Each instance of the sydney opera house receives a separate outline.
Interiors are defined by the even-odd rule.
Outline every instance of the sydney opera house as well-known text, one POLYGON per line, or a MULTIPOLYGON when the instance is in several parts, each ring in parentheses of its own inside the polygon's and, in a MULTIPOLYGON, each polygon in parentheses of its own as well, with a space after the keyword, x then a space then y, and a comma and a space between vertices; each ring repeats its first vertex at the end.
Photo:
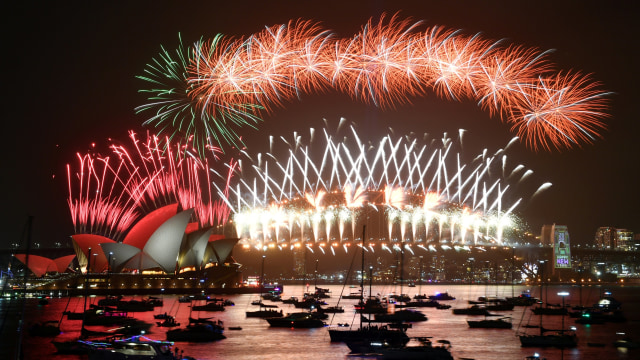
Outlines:
POLYGON ((200 228, 198 224, 190 222, 193 213, 193 209, 179 210, 179 204, 173 204, 156 209, 138 221, 128 232, 122 241, 116 241, 100 235, 92 234, 74 234, 72 239, 75 254, 55 259, 32 255, 27 258, 25 254, 17 254, 16 258, 27 265, 36 278, 41 278, 46 274, 58 274, 37 285, 37 290, 72 292, 83 288, 86 283, 93 293, 106 293, 110 291, 142 293, 172 293, 211 292, 215 289, 236 288, 242 283, 240 267, 232 258, 232 251, 238 240, 213 233, 214 227, 200 228), (80 271, 70 271, 73 267, 80 271))

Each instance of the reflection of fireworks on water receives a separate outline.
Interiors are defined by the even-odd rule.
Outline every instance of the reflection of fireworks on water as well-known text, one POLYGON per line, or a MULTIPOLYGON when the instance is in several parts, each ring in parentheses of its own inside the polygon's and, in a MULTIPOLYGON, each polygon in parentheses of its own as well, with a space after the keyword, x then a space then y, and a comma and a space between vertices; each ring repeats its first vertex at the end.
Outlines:
POLYGON ((503 43, 437 27, 419 30, 419 24, 393 16, 387 21, 383 16, 377 24, 371 20, 352 38, 338 38, 315 23, 300 21, 270 27, 246 38, 216 36, 213 40, 197 42, 191 50, 179 50, 174 57, 165 51, 146 68, 146 75, 140 77, 153 85, 148 91, 150 103, 138 108, 155 113, 148 121, 164 131, 177 131, 198 137, 198 144, 223 141, 235 144, 239 141, 232 127, 255 126, 264 111, 270 111, 304 94, 334 89, 384 108, 410 102, 410 98, 432 91, 444 98, 458 100, 470 99, 476 101, 480 107, 510 123, 514 131, 530 146, 536 149, 568 148, 578 144, 592 142, 603 127, 606 92, 599 90, 597 83, 578 73, 554 72, 545 52, 518 46, 507 46, 503 43))
MULTIPOLYGON (((195 220, 203 227, 223 223, 228 219, 229 209, 224 203, 214 199, 209 185, 211 181, 208 158, 201 159, 192 155, 192 145, 187 143, 172 143, 167 139, 162 139, 155 136, 148 136, 145 142, 141 142, 133 131, 129 133, 133 146, 129 148, 115 143, 110 144, 108 154, 101 154, 93 150, 85 154, 77 153, 78 163, 77 168, 67 165, 69 193, 68 203, 74 228, 77 233, 87 233, 98 234, 117 240, 140 216, 165 205, 178 203, 182 209, 194 209, 195 220)), ((217 150, 213 149, 208 157, 215 162, 217 150)), ((233 161, 228 168, 234 169, 233 161)), ((224 183, 218 188, 225 188, 224 183)))
POLYGON ((281 158, 273 152, 251 156, 245 151, 237 169, 242 173, 235 183, 229 185, 228 205, 233 213, 233 224, 242 242, 259 248, 279 246, 300 246, 304 244, 317 244, 335 251, 334 247, 345 245, 347 241, 360 240, 358 229, 367 223, 367 238, 381 241, 386 247, 408 242, 424 246, 434 243, 476 244, 481 243, 501 244, 504 230, 523 225, 514 212, 522 199, 511 200, 510 187, 504 179, 523 181, 531 174, 521 164, 509 170, 505 150, 501 149, 491 156, 485 151, 468 164, 462 162, 462 154, 457 152, 460 142, 445 136, 432 147, 410 137, 394 138, 388 134, 375 144, 364 144, 352 126, 349 134, 341 141, 324 130, 324 147, 313 142, 305 145, 300 134, 294 133, 292 142, 282 138, 287 155, 281 158), (497 173, 501 179, 493 179, 497 173))

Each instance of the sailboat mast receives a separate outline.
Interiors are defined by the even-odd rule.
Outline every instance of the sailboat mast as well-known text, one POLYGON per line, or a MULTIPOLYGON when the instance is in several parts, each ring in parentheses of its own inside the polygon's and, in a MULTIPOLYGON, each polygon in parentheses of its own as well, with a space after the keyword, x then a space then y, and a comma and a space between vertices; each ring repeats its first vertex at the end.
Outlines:
POLYGON ((403 291, 403 286, 404 278, 403 274, 404 264, 404 248, 403 239, 401 239, 401 246, 400 271, 400 298, 398 299, 402 299, 403 291))
POLYGON ((260 286, 260 306, 262 309, 262 298, 264 294, 264 264, 266 256, 267 255, 262 255, 261 275, 260 278, 261 285, 260 286))
POLYGON ((24 322, 26 302, 27 296, 27 285, 29 277, 29 256, 31 244, 32 228, 33 216, 29 216, 26 224, 27 238, 26 250, 25 259, 25 265, 23 281, 23 296, 22 309, 20 317, 19 326, 19 335, 18 340, 16 344, 16 351, 15 353, 16 359, 22 359, 23 355, 22 350, 22 339, 24 331, 24 322))
MULTIPOLYGON (((363 225, 362 240, 362 251, 361 272, 361 280, 360 284, 361 294, 361 303, 364 309, 365 304, 364 295, 364 278, 365 256, 365 237, 366 225, 367 224, 363 225)), ((360 315, 361 319, 360 324, 360 328, 362 331, 362 315, 360 315)), ((368 295, 371 296, 371 294, 368 295)), ((370 291, 371 293, 371 288, 370 291)))
POLYGON ((84 329, 85 331, 86 310, 88 294, 88 289, 89 285, 88 281, 90 265, 91 254, 92 248, 90 247, 88 248, 87 257, 87 264, 85 277, 84 288, 84 297, 83 312, 81 330, 81 335, 79 336, 83 337, 84 329))

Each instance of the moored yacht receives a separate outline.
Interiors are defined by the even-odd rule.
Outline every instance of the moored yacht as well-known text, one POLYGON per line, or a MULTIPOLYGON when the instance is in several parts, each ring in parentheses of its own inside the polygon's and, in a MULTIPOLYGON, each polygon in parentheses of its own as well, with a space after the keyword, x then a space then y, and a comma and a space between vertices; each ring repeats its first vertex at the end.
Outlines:
POLYGON ((288 314, 282 317, 278 317, 266 318, 266 319, 270 326, 275 327, 300 328, 313 328, 324 327, 325 325, 324 321, 315 314, 311 312, 299 312, 288 314))
POLYGON ((118 360, 122 359, 143 360, 147 359, 162 360, 173 360, 194 359, 189 357, 184 357, 176 352, 172 351, 173 342, 158 341, 152 340, 143 336, 135 336, 130 338, 97 343, 94 347, 90 342, 88 342, 89 350, 89 360, 118 360))
POLYGON ((470 328, 487 328, 508 329, 512 329, 512 322, 510 317, 501 317, 503 318, 493 319, 473 320, 466 320, 470 328))
POLYGON ((411 342, 402 346, 395 346, 386 341, 366 341, 346 342, 353 354, 375 354, 377 359, 395 359, 399 360, 416 359, 443 360, 453 360, 450 350, 450 342, 446 340, 439 340, 435 346, 428 337, 417 337, 411 342))

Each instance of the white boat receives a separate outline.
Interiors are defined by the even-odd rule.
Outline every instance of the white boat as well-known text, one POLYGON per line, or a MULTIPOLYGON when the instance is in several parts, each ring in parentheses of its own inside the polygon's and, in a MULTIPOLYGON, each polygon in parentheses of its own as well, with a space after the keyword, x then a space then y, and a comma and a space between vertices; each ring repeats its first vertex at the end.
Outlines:
POLYGON ((196 360, 178 353, 177 349, 173 351, 173 342, 161 341, 152 340, 143 336, 135 336, 130 338, 113 340, 99 343, 99 346, 92 346, 89 342, 89 360, 118 360, 122 359, 135 360, 143 360, 147 359, 162 360, 196 360))

